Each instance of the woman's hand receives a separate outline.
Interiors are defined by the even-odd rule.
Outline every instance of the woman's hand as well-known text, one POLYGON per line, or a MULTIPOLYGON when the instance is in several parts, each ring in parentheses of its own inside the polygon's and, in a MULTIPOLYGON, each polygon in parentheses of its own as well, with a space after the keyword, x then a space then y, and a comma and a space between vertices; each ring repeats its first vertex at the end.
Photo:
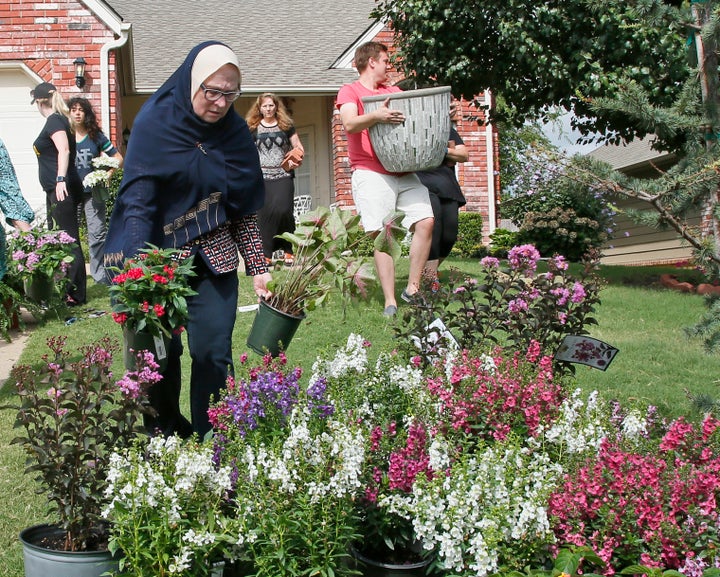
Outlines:
POLYGON ((62 202, 68 195, 66 182, 57 182, 56 185, 56 197, 58 202, 62 202))
POLYGON ((272 296, 272 292, 269 291, 267 287, 268 283, 272 281, 272 277, 270 273, 266 272, 258 275, 253 275, 253 287, 256 294, 260 299, 264 299, 272 296))
POLYGON ((27 232, 31 230, 31 226, 30 223, 20 220, 12 220, 10 224, 15 228, 20 231, 27 232))

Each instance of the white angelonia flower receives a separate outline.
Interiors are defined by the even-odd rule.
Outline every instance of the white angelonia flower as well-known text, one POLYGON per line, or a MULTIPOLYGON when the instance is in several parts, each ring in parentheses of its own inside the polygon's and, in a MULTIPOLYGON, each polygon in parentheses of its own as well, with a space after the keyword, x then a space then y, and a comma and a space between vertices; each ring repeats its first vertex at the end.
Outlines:
POLYGON ((100 168, 115 169, 119 168, 120 162, 118 158, 102 155, 92 159, 92 165, 96 168, 100 168))
POLYGON ((630 440, 637 441, 645 437, 648 433, 646 421, 637 410, 632 410, 623 418, 622 427, 623 436, 630 440))
POLYGON ((338 350, 332 360, 327 360, 317 359, 313 364, 310 382, 313 383, 323 376, 338 378, 351 373, 364 374, 367 368, 367 349, 364 345, 365 341, 362 336, 351 332, 348 338, 345 348, 338 350))

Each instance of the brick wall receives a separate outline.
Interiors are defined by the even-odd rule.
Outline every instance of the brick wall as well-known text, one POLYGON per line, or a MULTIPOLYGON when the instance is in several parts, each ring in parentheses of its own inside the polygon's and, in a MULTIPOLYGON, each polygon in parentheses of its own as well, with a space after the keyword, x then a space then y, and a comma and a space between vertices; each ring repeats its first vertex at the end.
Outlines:
POLYGON ((65 97, 83 96, 91 101, 103 130, 117 146, 122 145, 121 122, 117 114, 118 95, 119 89, 115 76, 115 55, 110 51, 109 66, 110 119, 101 118, 100 85, 100 52, 102 45, 114 39, 114 35, 79 1, 59 1, 52 2, 17 0, 4 0, 0 5, 0 61, 22 62, 45 81, 53 83, 65 97), (80 90, 75 84, 73 61, 78 57, 83 57, 87 63, 85 76, 87 84, 80 90))

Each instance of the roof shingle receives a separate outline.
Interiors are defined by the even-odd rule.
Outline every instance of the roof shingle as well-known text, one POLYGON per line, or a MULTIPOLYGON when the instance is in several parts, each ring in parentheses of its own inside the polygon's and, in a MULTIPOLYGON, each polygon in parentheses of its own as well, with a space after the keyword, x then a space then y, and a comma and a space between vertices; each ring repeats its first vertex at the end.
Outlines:
POLYGON ((124 22, 132 25, 131 38, 134 66, 131 79, 134 91, 141 93, 154 91, 164 82, 183 60, 193 46, 204 40, 220 40, 233 48, 238 56, 243 74, 243 92, 268 90, 294 92, 305 91, 332 93, 343 84, 358 77, 353 69, 330 69, 331 64, 376 22, 369 15, 375 5, 375 0, 316 0, 309 2, 282 0, 245 0, 237 3, 214 0, 107 0, 108 4, 121 16, 124 22))

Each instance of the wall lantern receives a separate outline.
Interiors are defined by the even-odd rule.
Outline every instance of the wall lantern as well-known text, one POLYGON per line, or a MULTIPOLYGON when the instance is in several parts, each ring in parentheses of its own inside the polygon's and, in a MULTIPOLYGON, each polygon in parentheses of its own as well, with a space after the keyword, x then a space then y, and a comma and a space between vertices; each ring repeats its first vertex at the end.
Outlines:
POLYGON ((73 62, 75 70, 75 83, 78 88, 83 88, 86 82, 85 77, 86 60, 82 57, 78 57, 73 62))

